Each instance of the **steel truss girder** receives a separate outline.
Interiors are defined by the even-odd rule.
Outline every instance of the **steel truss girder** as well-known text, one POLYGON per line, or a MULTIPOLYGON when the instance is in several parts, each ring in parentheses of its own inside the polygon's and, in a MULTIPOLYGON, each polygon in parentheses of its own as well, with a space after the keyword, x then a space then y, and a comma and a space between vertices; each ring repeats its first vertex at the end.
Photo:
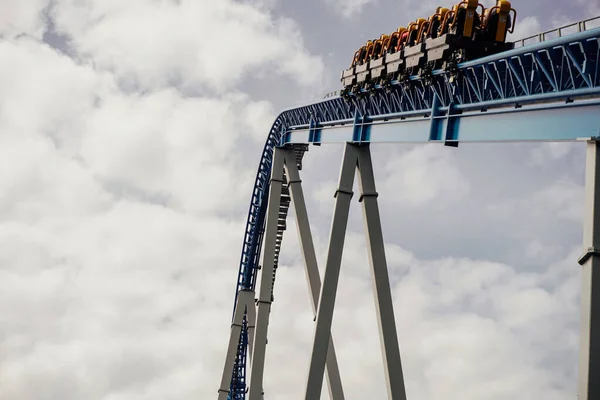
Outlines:
MULTIPOLYGON (((254 290, 267 204, 270 173, 274 148, 285 143, 285 134, 295 128, 314 128, 322 124, 358 119, 363 121, 373 117, 383 118, 404 113, 424 116, 433 108, 435 93, 439 100, 440 106, 462 111, 483 110, 502 106, 519 108, 522 104, 567 101, 583 98, 600 98, 600 29, 593 29, 588 31, 561 37, 459 65, 459 73, 455 78, 443 71, 434 71, 432 82, 428 84, 414 76, 410 78, 410 85, 405 85, 395 82, 389 87, 346 99, 335 97, 307 105, 283 111, 273 123, 262 152, 250 204, 243 243, 234 302, 234 310, 240 290, 254 290)), ((231 399, 240 400, 245 399, 245 359, 247 351, 247 328, 243 325, 230 385, 236 391, 231 399)), ((310 134, 317 135, 313 129, 310 134)))
POLYGON ((442 143, 456 147, 458 143, 493 142, 560 141, 572 141, 584 138, 596 137, 600 135, 600 95, 598 99, 583 100, 573 103, 534 104, 517 108, 496 109, 483 112, 479 110, 461 112, 454 107, 450 109, 442 107, 436 96, 432 109, 427 111, 426 115, 415 115, 415 113, 405 113, 392 116, 356 118, 342 122, 314 124, 310 127, 294 129, 287 132, 283 140, 286 144, 311 143, 316 145, 330 143, 442 143))
POLYGON ((358 145, 348 143, 345 148, 338 188, 335 193, 336 198, 329 240, 329 247, 317 313, 317 320, 305 394, 305 400, 320 400, 328 344, 330 339, 332 322, 347 225, 355 173, 357 170, 359 175, 359 189, 361 193, 359 200, 362 204, 365 227, 367 234, 367 248, 369 255, 379 330, 383 356, 387 392, 389 400, 406 400, 406 392, 396 329, 396 324, 392 302, 392 296, 385 254, 382 229, 377 202, 377 194, 369 144, 358 145))

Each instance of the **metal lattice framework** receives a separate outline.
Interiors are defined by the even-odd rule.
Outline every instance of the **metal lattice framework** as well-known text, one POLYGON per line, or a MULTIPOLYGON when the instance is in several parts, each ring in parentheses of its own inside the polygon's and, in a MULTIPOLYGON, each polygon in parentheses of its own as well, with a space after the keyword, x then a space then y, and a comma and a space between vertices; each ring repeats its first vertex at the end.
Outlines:
MULTIPOLYGON (((333 96, 316 103, 283 111, 273 123, 262 153, 250 204, 241 257, 235 299, 241 291, 254 291, 257 272, 260 267, 260 252, 266 216, 270 177, 274 148, 287 144, 286 135, 297 129, 312 129, 318 126, 342 124, 356 124, 369 118, 401 118, 423 115, 432 115, 440 112, 457 113, 468 110, 483 110, 505 107, 517 108, 524 104, 566 101, 600 96, 600 29, 593 29, 526 46, 492 56, 465 63, 459 64, 457 73, 452 74, 439 70, 434 72, 432 77, 426 81, 413 76, 409 83, 393 82, 387 87, 376 86, 373 90, 345 98, 333 96)), ((246 361, 248 346, 248 326, 244 317, 228 397, 232 400, 243 400, 246 395, 246 361)), ((278 236, 278 250, 281 245, 289 201, 281 203, 278 236)), ((297 162, 300 169, 303 152, 307 150, 307 144, 297 148, 297 162)))

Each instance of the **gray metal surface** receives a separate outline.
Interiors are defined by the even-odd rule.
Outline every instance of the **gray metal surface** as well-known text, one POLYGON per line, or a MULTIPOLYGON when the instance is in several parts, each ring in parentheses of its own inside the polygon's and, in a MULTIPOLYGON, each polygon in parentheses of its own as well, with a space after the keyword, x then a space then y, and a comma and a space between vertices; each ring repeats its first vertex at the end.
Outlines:
POLYGON ((596 141, 587 141, 585 197, 585 206, 583 240, 584 249, 585 253, 579 261, 582 267, 581 314, 579 362, 578 400, 595 400, 600 399, 600 251, 600 169, 600 144, 596 141))
POLYGON ((376 189, 369 145, 361 145, 358 149, 358 164, 360 199, 362 203, 364 223, 367 236, 367 247, 371 268, 376 307, 384 365, 388 398, 395 400, 406 400, 406 395, 393 307, 392 296, 384 246, 384 242, 377 199, 376 189))
POLYGON ((367 246, 372 274, 377 314, 384 365, 388 398, 392 400, 406 400, 405 388, 394 315, 390 283, 388 273, 373 170, 369 144, 361 145, 346 143, 342 164, 331 230, 328 255, 320 301, 317 310, 317 321, 307 383, 305 399, 310 400, 320 399, 326 359, 325 357, 330 338, 330 334, 346 230, 355 172, 358 170, 361 195, 359 200, 362 204, 367 241, 367 246))
POLYGON ((273 275, 276 251, 280 201, 283 183, 283 155, 277 151, 274 155, 271 177, 266 226, 264 241, 264 254, 258 302, 258 308, 254 344, 254 352, 252 356, 250 376, 249 400, 263 400, 263 378, 267 339, 268 323, 272 299, 273 275))
MULTIPOLYGON (((218 400, 227 400, 229 392, 231 379, 231 371, 233 367, 237 350, 239 337, 241 332, 244 314, 246 311, 248 314, 248 326, 254 326, 255 316, 254 291, 244 290, 238 295, 233 321, 231 327, 230 337, 220 387, 218 391, 218 400)), ((250 345, 250 353, 252 350, 251 343, 250 345)), ((251 332, 249 327, 249 334, 251 332)))
POLYGON ((346 144, 339 181, 339 186, 337 191, 330 236, 328 253, 319 304, 317 311, 317 318, 313 346, 310 363, 305 398, 307 400, 317 400, 321 398, 322 385, 329 341, 338 282, 350 204, 353 194, 352 190, 357 162, 357 151, 355 146, 346 144))
MULTIPOLYGON (((300 176, 295 162, 291 150, 284 150, 277 148, 275 152, 281 151, 285 153, 285 166, 289 179, 288 183, 290 189, 293 207, 295 214, 298 235, 305 264, 305 270, 314 314, 316 316, 321 288, 321 283, 313 240, 310 228, 309 220, 302 188, 300 176)), ((343 389, 332 337, 329 338, 329 347, 327 351, 326 368, 330 399, 334 400, 343 400, 344 396, 343 389)))

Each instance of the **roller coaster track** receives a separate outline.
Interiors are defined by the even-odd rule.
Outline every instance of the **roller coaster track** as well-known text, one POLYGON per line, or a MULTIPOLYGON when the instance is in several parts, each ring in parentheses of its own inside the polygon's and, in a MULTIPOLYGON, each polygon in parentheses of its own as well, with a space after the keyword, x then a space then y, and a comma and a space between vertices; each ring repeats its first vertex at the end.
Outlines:
MULTIPOLYGON (((369 142, 370 138, 363 126, 379 121, 402 120, 428 117, 432 121, 436 118, 444 119, 447 125, 451 117, 475 111, 482 115, 492 109, 514 110, 532 105, 537 106, 593 102, 600 105, 600 28, 587 30, 585 22, 579 25, 579 33, 562 36, 549 40, 539 35, 539 43, 524 45, 503 53, 460 64, 454 73, 438 70, 426 81, 413 75, 408 82, 392 82, 387 87, 376 86, 373 90, 365 91, 344 98, 334 94, 316 103, 285 110, 278 115, 272 126, 262 152, 249 210, 241 257, 235 299, 242 290, 255 290, 257 272, 260 268, 260 252, 264 230, 274 149, 279 146, 293 146, 299 170, 302 165, 302 158, 310 143, 319 144, 324 130, 346 125, 352 131, 351 142, 369 142), (294 132, 303 132, 307 135, 294 136, 294 132)), ((246 362, 248 347, 248 325, 244 317, 228 395, 230 400, 244 400, 246 395, 246 362)), ((279 215, 275 263, 275 272, 282 242, 290 200, 285 175, 279 215)), ((437 134, 432 127, 431 134, 421 141, 439 141, 456 146, 459 139, 450 132, 446 136, 437 134)), ((592 136, 600 136, 597 128, 592 136)), ((346 140, 337 138, 338 143, 346 140)), ((576 137, 562 138, 568 140, 576 137)))

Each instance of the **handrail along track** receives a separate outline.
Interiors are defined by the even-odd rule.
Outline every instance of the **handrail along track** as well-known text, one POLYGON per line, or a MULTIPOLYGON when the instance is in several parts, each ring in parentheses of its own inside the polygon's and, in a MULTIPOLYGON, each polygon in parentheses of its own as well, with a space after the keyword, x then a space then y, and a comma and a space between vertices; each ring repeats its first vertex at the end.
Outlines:
MULTIPOLYGON (((410 116, 427 116, 436 111, 449 115, 471 109, 486 110, 499 107, 519 107, 529 103, 572 101, 590 96, 600 97, 600 28, 586 30, 586 22, 598 20, 599 16, 579 24, 579 32, 564 37, 558 28, 559 38, 546 40, 546 34, 541 34, 539 43, 521 46, 509 51, 460 64, 456 75, 437 69, 427 82, 412 75, 408 84, 395 81, 385 88, 377 85, 372 89, 347 98, 331 95, 316 103, 285 110, 278 115, 272 126, 262 152, 248 214, 235 296, 237 300, 239 290, 254 290, 256 282, 256 272, 260 267, 260 251, 265 223, 271 166, 274 148, 286 144, 286 133, 298 128, 351 123, 372 118, 394 119, 410 116)), ((236 400, 246 399, 246 370, 247 328, 244 321, 232 377, 229 399, 236 400)), ((289 193, 285 183, 279 217, 276 256, 277 262, 289 205, 289 193)), ((295 145, 298 167, 301 168, 303 153, 308 150, 308 144, 295 145)))

